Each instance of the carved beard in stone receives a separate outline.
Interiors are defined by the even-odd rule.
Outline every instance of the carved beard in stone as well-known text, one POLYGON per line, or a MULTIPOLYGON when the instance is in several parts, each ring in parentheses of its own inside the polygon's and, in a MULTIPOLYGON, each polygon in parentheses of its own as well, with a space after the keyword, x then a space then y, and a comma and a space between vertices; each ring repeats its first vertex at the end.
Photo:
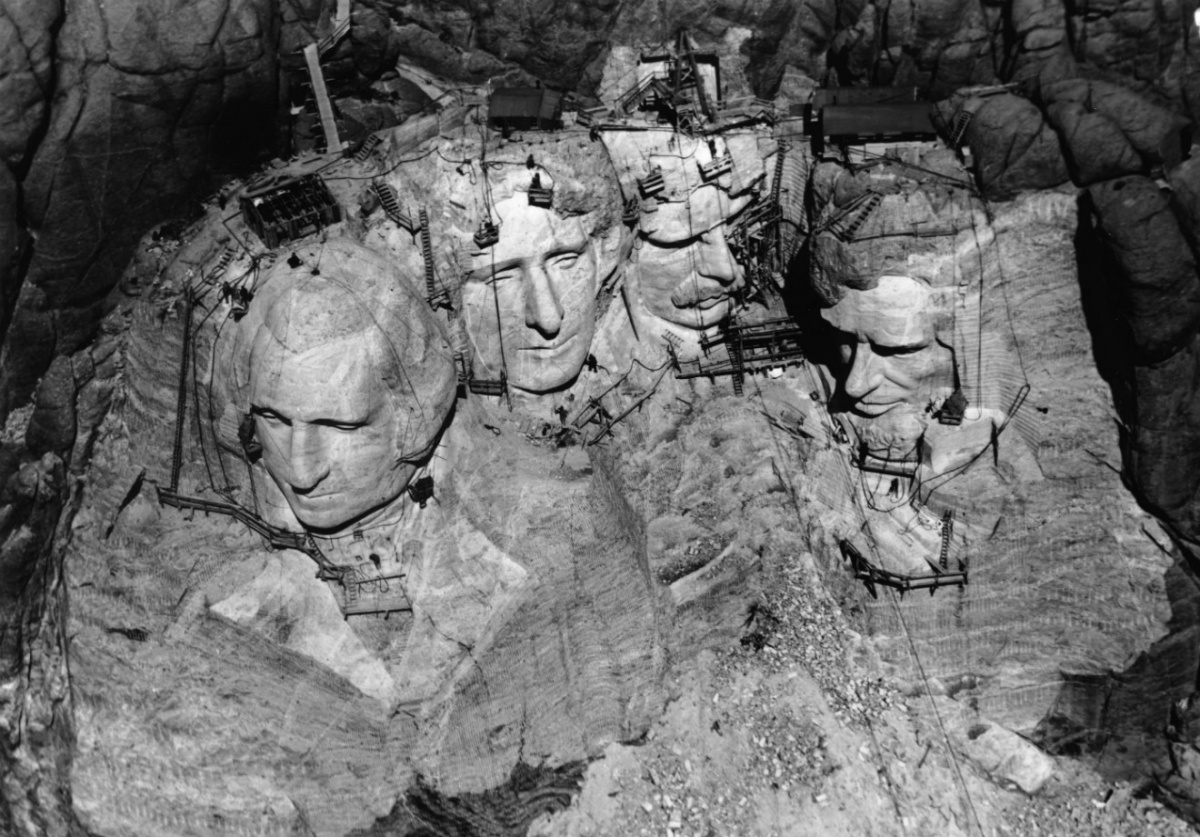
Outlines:
POLYGON ((473 346, 476 377, 498 378, 504 361, 510 386, 532 393, 544 393, 567 386, 577 377, 590 350, 595 324, 597 267, 595 253, 579 220, 530 205, 524 193, 498 203, 494 208, 501 222, 499 243, 473 256, 473 269, 463 287, 463 310, 468 337, 473 346))
MULTIPOLYGON (((713 185, 705 185, 692 192, 687 201, 661 203, 655 212, 645 213, 640 217, 645 241, 629 280, 634 299, 640 308, 660 319, 688 330, 703 331, 728 318, 733 305, 733 294, 745 286, 743 267, 736 262, 726 239, 726 224, 750 203, 749 196, 731 200, 727 192, 713 185)), ((639 331, 660 332, 644 323, 637 323, 639 331)))
POLYGON ((907 276, 883 275, 874 286, 863 290, 847 288, 838 304, 821 312, 824 319, 840 334, 843 366, 839 372, 840 394, 847 400, 850 420, 871 453, 881 458, 911 459, 930 417, 929 405, 949 394, 954 388, 954 352, 937 340, 937 323, 942 314, 937 296, 927 284, 907 276))

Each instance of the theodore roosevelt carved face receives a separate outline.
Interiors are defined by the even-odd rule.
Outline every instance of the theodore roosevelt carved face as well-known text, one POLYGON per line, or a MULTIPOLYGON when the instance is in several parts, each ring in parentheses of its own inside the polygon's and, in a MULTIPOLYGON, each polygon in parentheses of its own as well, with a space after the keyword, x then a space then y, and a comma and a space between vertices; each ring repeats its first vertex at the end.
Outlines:
POLYGON ((727 224, 749 201, 730 198, 728 192, 715 185, 704 185, 692 192, 685 201, 661 203, 655 212, 642 214, 641 225, 645 245, 639 253, 637 276, 634 282, 637 301, 653 316, 686 329, 702 331, 716 325, 728 317, 734 304, 734 294, 745 287, 744 269, 734 258, 726 236, 727 224))

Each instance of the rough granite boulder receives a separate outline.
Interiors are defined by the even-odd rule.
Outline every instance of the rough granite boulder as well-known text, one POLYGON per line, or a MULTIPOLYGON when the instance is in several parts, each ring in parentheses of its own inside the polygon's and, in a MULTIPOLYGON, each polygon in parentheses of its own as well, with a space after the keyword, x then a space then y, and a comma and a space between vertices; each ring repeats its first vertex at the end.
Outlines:
POLYGON ((1200 281, 1188 239, 1194 237, 1195 220, 1183 231, 1176 216, 1193 219, 1196 200, 1194 163, 1178 168, 1171 178, 1180 187, 1176 201, 1146 177, 1127 177, 1094 186, 1088 191, 1117 268, 1122 318, 1130 336, 1132 392, 1136 401, 1124 410, 1130 433, 1127 454, 1135 483, 1151 505, 1160 510, 1184 537, 1195 542, 1200 518, 1197 490, 1200 486, 1200 407, 1196 337, 1200 321, 1200 281))
POLYGON ((4 332, 11 314, 19 282, 19 270, 27 240, 19 221, 21 213, 19 179, 26 166, 35 135, 44 127, 52 87, 54 42, 51 32, 61 14, 61 5, 58 1, 6 5, 0 12, 0 157, 5 165, 0 165, 0 336, 4 332))
POLYGON ((1041 93, 1047 103, 1046 112, 1049 121, 1058 132, 1072 169, 1073 178, 1078 185, 1086 186, 1107 179, 1143 172, 1147 167, 1159 165, 1172 168, 1181 162, 1190 144, 1190 130, 1187 120, 1171 110, 1125 88, 1104 82, 1073 79, 1043 86, 1041 93))
MULTIPOLYGON (((276 53, 279 25, 269 0, 228 0, 207 4, 178 3, 152 6, 135 0, 104 3, 86 2, 73 5, 57 30, 52 15, 33 19, 40 29, 23 34, 21 42, 40 46, 55 30, 52 58, 57 98, 49 115, 34 98, 21 117, 45 129, 20 181, 21 215, 36 239, 0 354, 0 416, 23 401, 55 355, 74 352, 92 338, 102 313, 102 301, 127 262, 141 233, 164 217, 181 212, 181 199, 198 195, 253 163, 258 150, 273 144, 277 106, 276 53)), ((8 224, 0 251, 9 254, 16 235, 8 224)), ((43 67, 47 50, 42 47, 36 67, 43 67)), ((5 151, 10 154, 24 147, 27 139, 5 151)))
POLYGON ((1007 27, 1011 33, 1010 52, 1012 59, 1011 70, 1014 79, 1056 79, 1075 76, 1076 62, 1071 52, 1063 9, 1043 0, 1014 0, 1008 10, 1007 27))
POLYGON ((1131 331, 1136 362, 1152 363, 1164 361, 1189 343, 1200 322, 1200 282, 1197 278, 1195 260, 1176 219, 1168 194, 1149 178, 1133 176, 1097 184, 1089 189, 1089 195, 1126 282, 1123 292, 1124 310, 1131 331))
POLYGON ((1067 181, 1069 176, 1057 136, 1034 103, 1015 94, 989 97, 976 112, 968 128, 967 139, 977 159, 977 173, 987 197, 993 200, 1012 198, 1019 190, 1051 188, 1067 181))
POLYGON ((1084 186, 1129 174, 1139 173, 1143 167, 1140 157, 1116 125, 1102 114, 1091 111, 1083 102, 1063 101, 1050 104, 1046 110, 1047 118, 1059 133, 1072 175, 1073 182, 1084 186))
POLYGON ((0 156, 10 167, 17 168, 24 163, 31 140, 45 119, 52 82, 54 41, 52 30, 61 13, 61 2, 48 1, 7 4, 0 12, 0 156))
POLYGON ((1075 53, 1080 62, 1144 82, 1154 82, 1167 66, 1173 46, 1189 34, 1191 27, 1190 12, 1152 0, 1092 0, 1085 4, 1066 4, 1062 18, 1069 29, 1075 53))
POLYGON ((913 0, 904 0, 888 4, 881 28, 877 83, 885 82, 897 85, 928 85, 932 97, 943 95, 963 85, 994 83, 1000 68, 990 55, 998 43, 992 35, 997 10, 989 9, 974 0, 938 0, 918 3, 913 0))

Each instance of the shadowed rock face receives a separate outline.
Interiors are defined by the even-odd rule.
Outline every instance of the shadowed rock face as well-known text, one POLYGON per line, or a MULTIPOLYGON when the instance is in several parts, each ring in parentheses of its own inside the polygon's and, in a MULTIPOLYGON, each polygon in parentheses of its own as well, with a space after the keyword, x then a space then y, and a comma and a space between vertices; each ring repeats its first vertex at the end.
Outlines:
MULTIPOLYGON (((145 229, 180 209, 180 198, 213 188, 219 178, 248 167, 259 149, 271 145, 277 85, 275 52, 280 30, 271 3, 262 0, 224 2, 143 8, 137 2, 69 4, 61 18, 43 17, 23 39, 40 47, 31 69, 43 98, 25 107, 23 123, 31 125, 23 142, 8 143, 9 170, 21 178, 21 219, 37 239, 18 277, 21 281, 0 359, 1 414, 22 401, 54 355, 78 350, 95 332, 104 299, 145 229)), ((11 253, 9 229, 3 252, 11 253)))
MULTIPOLYGON (((1126 366, 1117 373, 1124 399, 1123 412, 1129 430, 1126 453, 1134 480, 1145 499, 1194 544, 1200 531, 1200 420, 1197 416, 1197 376, 1196 339, 1200 316, 1200 281, 1189 240, 1194 233, 1195 161, 1190 161, 1172 174, 1171 180, 1179 185, 1178 197, 1171 196, 1146 177, 1126 177, 1093 186, 1087 193, 1106 240, 1102 245, 1114 258, 1116 271, 1107 278, 1119 304, 1124 330, 1111 336, 1127 349, 1126 366)), ((1106 277, 1093 275, 1089 280, 1103 282, 1106 277)))

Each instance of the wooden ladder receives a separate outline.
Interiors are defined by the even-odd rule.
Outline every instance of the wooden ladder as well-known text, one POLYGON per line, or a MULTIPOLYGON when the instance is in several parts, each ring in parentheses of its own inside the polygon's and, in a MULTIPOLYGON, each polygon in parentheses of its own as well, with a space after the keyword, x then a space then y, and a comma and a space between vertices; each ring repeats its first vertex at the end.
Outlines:
POLYGON ((365 162, 372 152, 381 144, 382 140, 381 135, 373 133, 369 135, 354 155, 353 159, 360 163, 365 162))
POLYGON ((420 230, 421 247, 424 263, 428 301, 433 305, 438 295, 437 290, 430 227, 427 211, 425 207, 420 207, 418 215, 420 230))
POLYGON ((954 148, 958 148, 973 117, 973 113, 965 110, 960 110, 955 116, 951 127, 950 136, 950 145, 954 148))
POLYGON ((876 192, 870 192, 861 208, 848 225, 844 228, 840 237, 844 240, 851 240, 882 202, 882 195, 876 192))
POLYGON ((412 220, 400 208, 395 190, 389 185, 377 178, 373 183, 373 188, 379 198, 386 215, 399 226, 411 232, 413 228, 412 220))
POLYGON ((943 512, 942 519, 941 546, 939 558, 940 567, 944 570, 948 569, 948 563, 949 551, 953 529, 953 522, 954 512, 948 509, 943 512))

